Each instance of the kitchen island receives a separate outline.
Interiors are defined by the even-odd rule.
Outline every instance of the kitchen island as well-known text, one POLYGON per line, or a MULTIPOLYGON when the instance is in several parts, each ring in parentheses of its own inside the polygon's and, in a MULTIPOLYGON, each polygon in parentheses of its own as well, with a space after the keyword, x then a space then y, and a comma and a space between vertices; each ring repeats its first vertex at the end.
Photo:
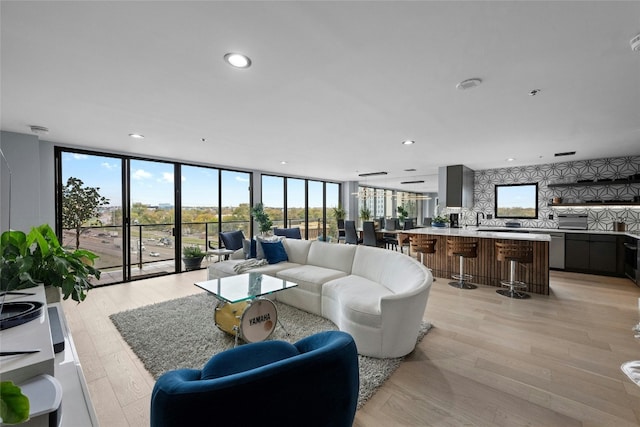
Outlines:
MULTIPOLYGON (((500 281, 509 279, 509 263, 496 261, 495 243, 515 243, 533 246, 533 262, 529 264, 522 264, 518 267, 516 279, 527 283, 529 292, 544 295, 549 295, 549 244, 551 237, 547 234, 482 231, 476 229, 429 227, 403 231, 403 235, 420 234, 437 240, 435 253, 424 255, 424 264, 433 271, 435 277, 449 278, 460 270, 458 257, 447 257, 447 239, 469 242, 478 241, 478 257, 464 260, 465 273, 473 275, 472 283, 501 287, 500 281)), ((415 249, 411 248, 412 254, 415 249)))

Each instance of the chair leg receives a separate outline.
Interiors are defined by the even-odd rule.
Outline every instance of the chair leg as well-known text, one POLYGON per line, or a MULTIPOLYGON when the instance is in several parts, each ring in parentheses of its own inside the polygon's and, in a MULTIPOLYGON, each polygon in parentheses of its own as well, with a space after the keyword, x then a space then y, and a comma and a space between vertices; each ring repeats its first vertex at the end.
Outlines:
POLYGON ((477 286, 468 282, 472 279, 472 276, 464 273, 464 257, 459 255, 459 268, 460 274, 453 274, 452 278, 458 280, 456 281, 449 282, 449 285, 461 289, 476 289, 477 286))
POLYGON ((516 274, 516 270, 517 262, 514 260, 510 260, 510 276, 508 281, 500 281, 501 285, 509 287, 509 289, 499 289, 495 291, 499 294, 510 298, 519 299, 523 299, 530 298, 530 295, 517 289, 523 290, 527 290, 527 284, 521 281, 515 280, 516 274))

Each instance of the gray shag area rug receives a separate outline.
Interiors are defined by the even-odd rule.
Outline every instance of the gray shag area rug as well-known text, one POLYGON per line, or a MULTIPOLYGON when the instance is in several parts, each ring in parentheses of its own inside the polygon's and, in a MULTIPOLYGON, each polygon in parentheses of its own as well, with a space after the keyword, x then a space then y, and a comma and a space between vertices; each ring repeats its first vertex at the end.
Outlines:
MULTIPOLYGON (((214 323, 214 311, 217 301, 212 295, 203 293, 113 314, 110 318, 122 336, 155 379, 167 371, 183 368, 201 369, 212 356, 234 346, 234 337, 220 330, 214 323)), ((293 343, 305 337, 322 331, 339 329, 331 321, 276 301, 278 316, 289 334, 289 337, 279 324, 269 339, 287 341, 293 343)), ((380 359, 359 355, 360 385, 358 408, 363 405, 399 366, 403 358, 392 358, 380 359)), ((432 326, 427 322, 422 322, 418 343, 432 326)))

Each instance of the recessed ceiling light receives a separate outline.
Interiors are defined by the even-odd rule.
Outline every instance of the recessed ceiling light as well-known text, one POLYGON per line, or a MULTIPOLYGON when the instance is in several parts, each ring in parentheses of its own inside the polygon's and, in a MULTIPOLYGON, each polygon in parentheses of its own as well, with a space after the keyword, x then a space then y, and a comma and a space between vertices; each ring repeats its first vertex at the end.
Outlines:
POLYGON ((403 181, 399 183, 401 184, 416 184, 423 183, 426 181, 422 180, 415 180, 411 181, 403 181))
POLYGON ((414 168, 410 168, 408 169, 404 169, 405 172, 414 172, 417 170, 414 168))
POLYGON ((201 138, 201 142, 206 142, 207 141, 206 138, 201 138))
POLYGON ((478 78, 472 78, 463 81, 457 84, 456 87, 459 90, 466 90, 479 86, 482 82, 482 80, 478 78))
POLYGON ((132 138, 137 139, 144 139, 144 135, 139 134, 135 133, 131 133, 128 135, 132 138))
POLYGON ((554 155, 555 157, 559 157, 575 155, 576 153, 576 151, 569 151, 567 152, 563 152, 555 153, 554 155))
POLYGON ((285 161, 282 161, 280 163, 283 165, 285 165, 289 162, 285 161))
POLYGON ((411 140, 406 140, 401 143, 404 145, 410 145, 415 144, 415 141, 411 140))
POLYGON ((247 68, 251 66, 251 62, 250 58, 244 55, 236 53, 228 53, 224 55, 224 60, 229 64, 234 67, 239 68, 247 68))
POLYGON ((506 160, 507 162, 511 162, 515 160, 515 158, 507 158, 506 160))
POLYGON ((541 92, 541 90, 539 89, 534 89, 528 92, 529 96, 535 96, 541 92))
POLYGON ((376 176, 383 175, 387 175, 387 172, 383 171, 379 172, 361 173, 358 175, 361 177, 376 176))

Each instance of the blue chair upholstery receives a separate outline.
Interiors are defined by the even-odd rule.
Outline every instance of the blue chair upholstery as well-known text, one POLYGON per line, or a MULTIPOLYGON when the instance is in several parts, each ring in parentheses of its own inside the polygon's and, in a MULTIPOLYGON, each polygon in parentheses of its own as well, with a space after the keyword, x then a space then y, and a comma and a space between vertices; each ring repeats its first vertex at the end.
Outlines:
POLYGON ((355 416, 359 386, 358 356, 355 343, 351 335, 340 331, 327 331, 310 336, 292 344, 281 341, 267 341, 243 345, 221 353, 210 359, 202 370, 192 369, 183 369, 166 372, 156 381, 151 397, 151 427, 192 427, 217 425, 226 426, 286 426, 329 427, 352 426, 355 416))
POLYGON ((227 232, 220 232, 219 235, 224 246, 224 248, 231 250, 235 250, 242 249, 243 247, 244 234, 240 229, 235 231, 227 232))
POLYGON ((295 227, 297 228, 274 228, 274 235, 279 236, 283 236, 287 238, 297 239, 301 239, 301 233, 300 228, 295 227))

